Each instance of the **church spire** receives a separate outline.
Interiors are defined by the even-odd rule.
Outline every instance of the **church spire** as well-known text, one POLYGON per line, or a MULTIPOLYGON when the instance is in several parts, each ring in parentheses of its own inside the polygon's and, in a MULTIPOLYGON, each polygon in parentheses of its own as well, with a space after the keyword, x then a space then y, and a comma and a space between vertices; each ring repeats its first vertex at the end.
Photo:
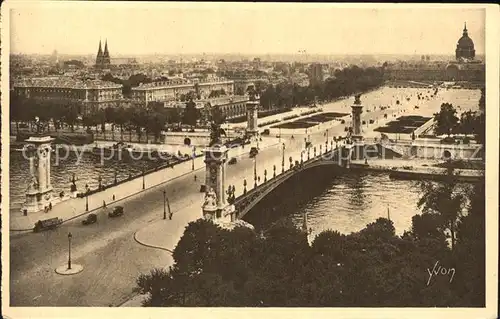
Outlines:
POLYGON ((107 40, 106 38, 105 43, 104 56, 109 56, 107 41, 107 40))
POLYGON ((98 54, 98 58, 100 55, 101 57, 103 52, 102 51, 101 39, 99 42, 98 54))
POLYGON ((464 24, 463 35, 467 35, 468 33, 467 27, 466 26, 466 22, 464 22, 464 24))

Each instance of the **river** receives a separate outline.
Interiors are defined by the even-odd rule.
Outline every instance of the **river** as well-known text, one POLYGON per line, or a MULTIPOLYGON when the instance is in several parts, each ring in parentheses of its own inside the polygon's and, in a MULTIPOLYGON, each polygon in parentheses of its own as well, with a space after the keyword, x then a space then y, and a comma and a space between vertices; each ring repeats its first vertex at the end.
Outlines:
MULTIPOLYGON (((267 229, 272 224, 288 219, 297 227, 302 227, 305 212, 307 214, 308 226, 311 230, 310 240, 324 230, 335 230, 346 235, 361 230, 368 224, 374 222, 378 217, 390 218, 393 223, 397 235, 402 235, 405 230, 410 230, 413 216, 421 212, 417 205, 422 193, 420 183, 416 181, 390 179, 387 173, 359 172, 340 173, 333 168, 320 167, 312 169, 290 179, 256 205, 244 218, 256 227, 258 231, 267 229)), ((471 187, 463 183, 462 187, 471 187)))

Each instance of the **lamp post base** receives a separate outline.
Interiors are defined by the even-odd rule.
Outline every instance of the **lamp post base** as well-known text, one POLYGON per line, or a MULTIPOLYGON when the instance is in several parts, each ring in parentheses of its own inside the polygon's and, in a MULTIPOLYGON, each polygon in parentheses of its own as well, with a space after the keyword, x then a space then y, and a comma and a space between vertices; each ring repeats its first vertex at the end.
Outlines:
POLYGON ((71 269, 68 269, 68 265, 67 264, 63 264, 65 265, 60 266, 55 269, 55 272, 60 275, 73 275, 79 273, 83 271, 83 266, 78 264, 73 264, 71 265, 71 269))

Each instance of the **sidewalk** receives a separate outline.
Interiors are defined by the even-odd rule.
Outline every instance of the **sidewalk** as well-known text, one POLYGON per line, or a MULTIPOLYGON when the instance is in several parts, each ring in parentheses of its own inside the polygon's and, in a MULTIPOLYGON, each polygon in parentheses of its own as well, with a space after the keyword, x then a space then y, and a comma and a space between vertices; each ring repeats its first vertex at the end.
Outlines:
MULTIPOLYGON (((149 174, 144 176, 145 189, 142 188, 143 182, 143 178, 139 177, 129 181, 88 196, 88 204, 89 212, 85 211, 86 205, 86 198, 72 198, 53 206, 52 210, 46 213, 42 211, 35 213, 30 213, 26 216, 17 208, 10 208, 9 224, 11 231, 31 231, 38 220, 42 220, 57 217, 67 221, 102 208, 104 202, 108 205, 118 202, 136 194, 140 193, 158 185, 165 183, 184 175, 192 172, 192 161, 186 161, 177 165, 173 168, 166 168, 149 174), (114 194, 115 200, 112 199, 114 194)), ((228 157, 237 157, 248 153, 251 145, 247 145, 244 149, 240 147, 229 150, 228 157)), ((278 140, 265 138, 259 144, 259 148, 266 148, 278 144, 278 140)), ((194 160, 194 172, 205 168, 204 157, 199 157, 194 160)))

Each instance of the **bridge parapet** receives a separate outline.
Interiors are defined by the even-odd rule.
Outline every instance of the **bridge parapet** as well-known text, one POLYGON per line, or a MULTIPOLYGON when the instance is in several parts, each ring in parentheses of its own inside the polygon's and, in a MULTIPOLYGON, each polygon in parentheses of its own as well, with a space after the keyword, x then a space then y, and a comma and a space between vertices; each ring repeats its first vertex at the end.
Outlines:
MULTIPOLYGON (((269 179, 265 179, 264 182, 239 196, 240 197, 235 198, 234 204, 236 212, 236 219, 240 219, 258 202, 264 197, 281 184, 297 173, 303 170, 311 167, 318 166, 319 162, 326 161, 332 161, 335 157, 334 153, 340 151, 340 148, 334 149, 301 162, 297 161, 293 165, 291 162, 291 167, 279 174, 273 176, 269 179)), ((243 184, 246 190, 246 183, 243 184)))

